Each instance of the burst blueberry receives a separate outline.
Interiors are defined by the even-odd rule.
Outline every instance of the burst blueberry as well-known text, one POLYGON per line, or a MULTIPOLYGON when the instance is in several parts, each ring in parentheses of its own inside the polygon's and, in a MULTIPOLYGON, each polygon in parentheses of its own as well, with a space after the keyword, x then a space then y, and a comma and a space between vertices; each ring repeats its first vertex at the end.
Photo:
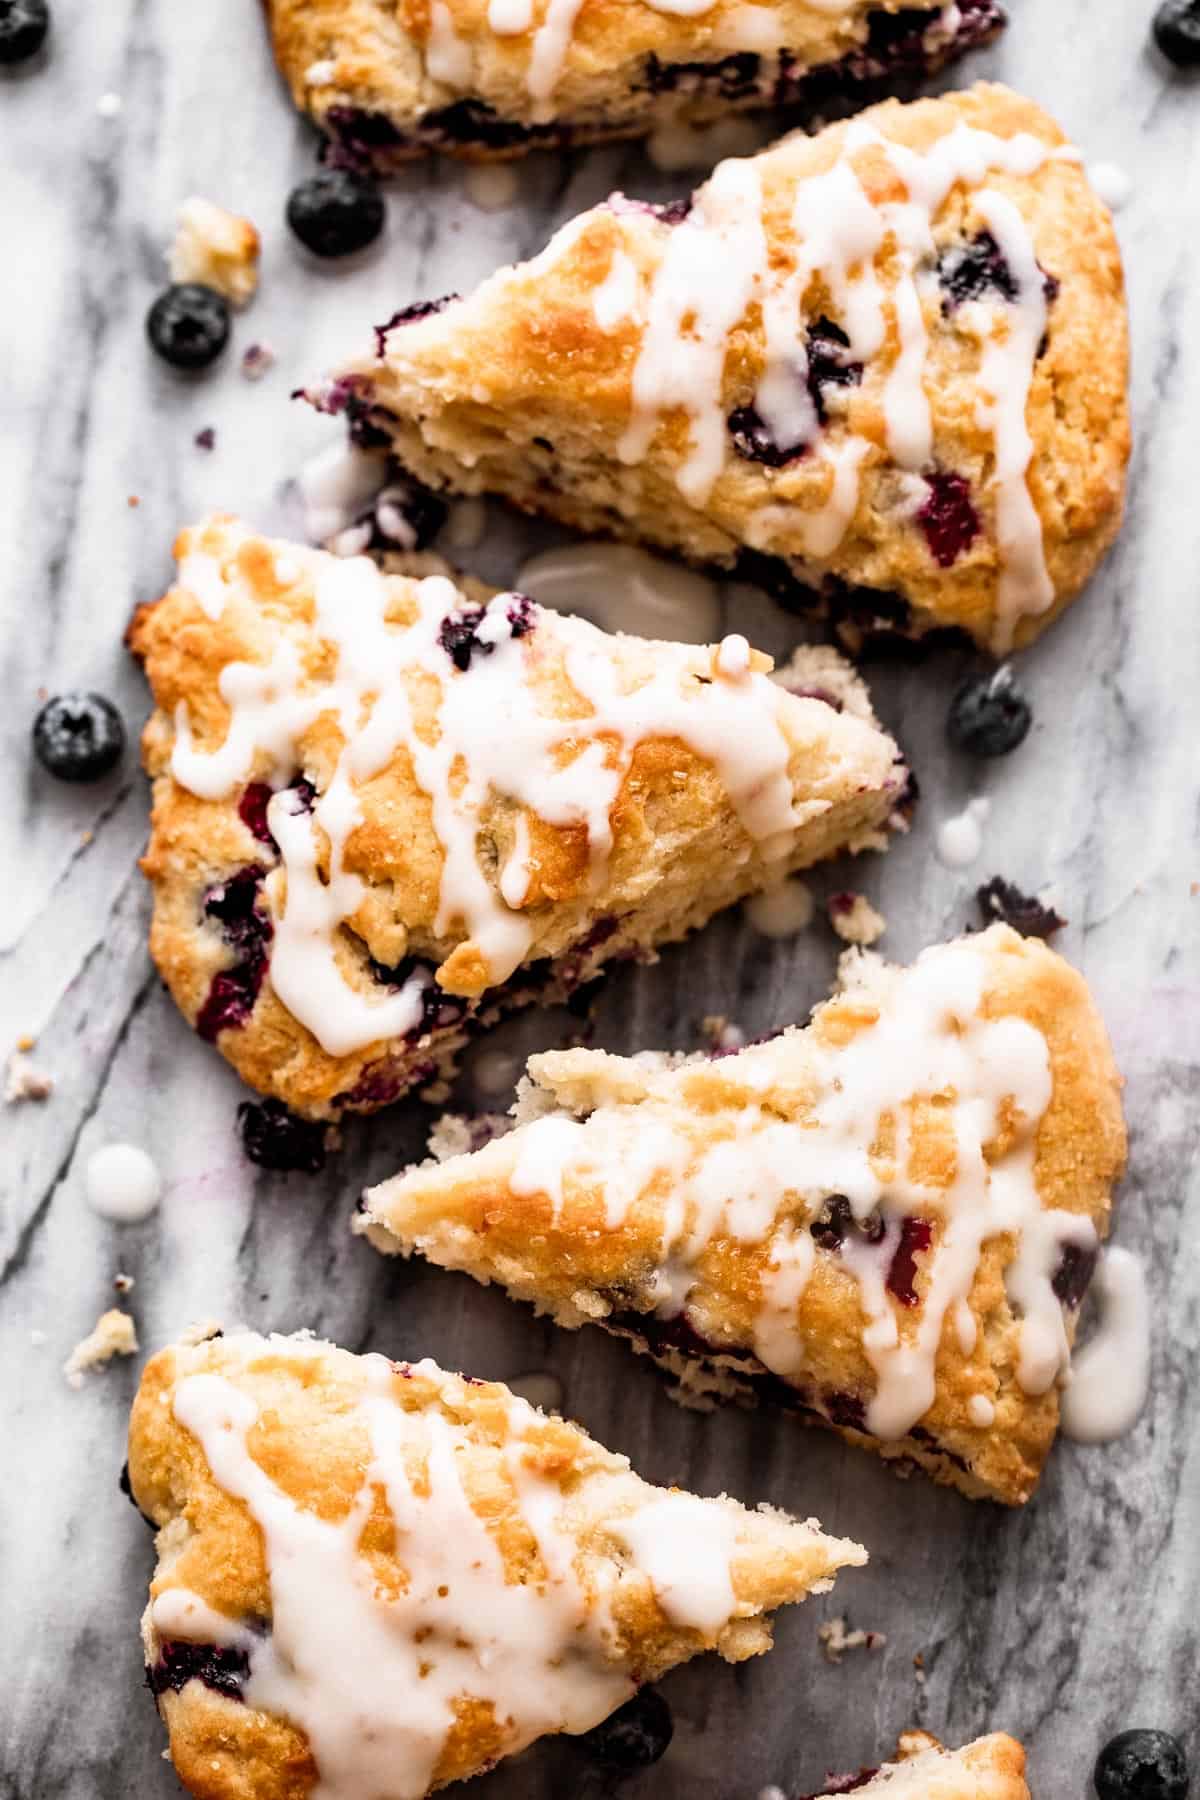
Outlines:
POLYGON ((183 370, 195 371, 209 366, 221 355, 229 339, 231 324, 229 304, 221 294, 201 283, 188 282, 172 284, 155 300, 146 318, 147 337, 154 351, 171 366, 183 370))
POLYGON ((0 0, 0 65, 13 66, 29 60, 42 48, 49 30, 50 16, 46 0, 0 0))
POLYGON ((107 698, 92 692, 72 692, 48 700, 35 718, 32 733, 34 751, 45 769, 60 780, 79 783, 94 781, 109 773, 120 762, 125 746, 125 729, 119 712, 107 698))
POLYGON ((1190 1782, 1187 1760, 1182 1744, 1176 1737, 1160 1729, 1131 1729, 1117 1735, 1103 1747, 1095 1764, 1093 1779, 1099 1800, 1187 1800, 1190 1782))
POLYGON ((1023 935, 1047 939, 1066 925, 1067 921, 1053 908, 1034 896, 1026 895, 1014 884, 997 875, 976 890, 977 902, 986 925, 999 919, 1023 935))
POLYGON ((972 755, 990 757, 1008 754, 1020 745, 1030 729, 1033 713, 1007 664, 991 674, 973 678, 961 686, 953 698, 947 721, 947 734, 952 744, 972 755))
POLYGON ((950 567, 970 546, 981 531, 979 518, 972 502, 970 486, 964 477, 952 472, 936 470, 926 477, 927 496, 916 516, 932 555, 940 568, 950 567))
POLYGON ((270 1098, 259 1104, 242 1102, 237 1109, 238 1124, 244 1151, 250 1161, 263 1168, 279 1172, 317 1173, 324 1166, 327 1150, 327 1127, 319 1122, 304 1120, 291 1113, 279 1099, 270 1098))
POLYGON ((246 1651, 237 1647, 166 1641, 161 1644, 157 1663, 147 1670, 147 1684, 156 1698, 167 1690, 178 1692, 191 1680, 198 1680, 215 1692, 233 1700, 242 1701, 242 1689, 249 1676, 249 1658, 246 1651))
POLYGON ((286 209, 287 223, 297 238, 316 255, 330 260, 360 251, 378 238, 384 226, 385 204, 375 182, 351 169, 330 167, 300 183, 290 194, 286 209))
POLYGON ((655 1689, 645 1687, 607 1718, 579 1739, 580 1746, 597 1760, 616 1770, 631 1771, 649 1766, 660 1760, 669 1746, 673 1736, 673 1721, 669 1705, 655 1689))

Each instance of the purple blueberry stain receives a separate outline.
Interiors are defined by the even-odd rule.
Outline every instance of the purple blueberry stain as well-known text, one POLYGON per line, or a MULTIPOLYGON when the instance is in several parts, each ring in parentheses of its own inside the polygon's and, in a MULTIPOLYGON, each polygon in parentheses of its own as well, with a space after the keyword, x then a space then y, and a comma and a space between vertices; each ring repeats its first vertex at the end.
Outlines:
POLYGON ((916 517, 934 559, 940 568, 951 567, 969 548, 981 531, 980 520, 972 501, 970 485, 962 475, 936 469, 925 478, 929 492, 916 517))
POLYGON ((317 1173, 324 1166, 328 1145, 328 1126, 322 1122, 303 1119, 294 1114, 278 1099, 268 1098, 260 1104, 242 1102, 237 1109, 237 1118, 243 1149, 248 1159, 259 1167, 278 1172, 317 1173))
POLYGON ((452 302, 462 297, 457 293, 451 293, 444 296, 415 302, 397 311, 384 324, 373 327, 377 346, 377 355, 382 359, 385 355, 388 334, 393 330, 440 313, 452 302))
POLYGON ((932 1242, 932 1225, 928 1220, 907 1215, 902 1222, 899 1239, 891 1260, 886 1282, 887 1289, 905 1307, 912 1308, 917 1306, 919 1298, 915 1285, 917 1270, 917 1257, 928 1250, 932 1242))
MULTIPOLYGON (((490 656, 496 648, 496 639, 479 637, 480 628, 485 618, 492 614, 492 606, 468 605, 446 615, 439 628, 438 641, 456 669, 464 674, 470 671, 473 656, 490 656)), ((515 594, 509 597, 504 616, 508 636, 515 640, 525 637, 535 628, 537 613, 536 604, 525 595, 515 594)))

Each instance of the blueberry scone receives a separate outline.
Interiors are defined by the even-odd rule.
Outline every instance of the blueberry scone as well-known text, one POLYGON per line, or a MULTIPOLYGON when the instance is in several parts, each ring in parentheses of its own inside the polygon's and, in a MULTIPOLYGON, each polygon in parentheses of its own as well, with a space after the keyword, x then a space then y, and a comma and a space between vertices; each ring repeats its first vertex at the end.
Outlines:
POLYGON ((1034 104, 997 86, 906 105, 891 101, 813 138, 795 135, 754 159, 723 162, 688 205, 660 209, 617 196, 566 225, 534 261, 499 271, 470 296, 408 308, 379 329, 377 351, 349 363, 309 396, 329 411, 346 413, 359 440, 390 444, 400 464, 431 488, 493 493, 591 532, 645 541, 761 583, 791 607, 824 609, 853 648, 871 630, 919 636, 952 628, 999 655, 1034 638, 1086 582, 1119 528, 1128 451, 1127 328, 1121 265, 1110 217, 1054 122, 1034 104))
POLYGON ((609 635, 510 593, 472 602, 444 577, 414 580, 384 572, 372 561, 264 539, 233 519, 219 516, 179 537, 179 579, 163 600, 139 610, 129 634, 157 702, 142 744, 154 791, 151 839, 142 865, 155 889, 150 951, 179 1006, 249 1084, 312 1119, 376 1108, 447 1070, 471 1027, 532 999, 562 999, 615 958, 646 957, 784 871, 850 847, 874 844, 907 788, 895 744, 875 725, 863 690, 842 666, 843 693, 770 680, 770 663, 735 635, 708 649, 609 635))
POLYGON ((899 0, 778 0, 748 6, 738 0, 451 0, 266 0, 277 61, 296 102, 327 135, 333 156, 379 173, 432 149, 475 160, 518 157, 533 148, 635 136, 665 124, 705 122, 738 110, 780 105, 825 113, 851 105, 938 68, 993 37, 1005 21, 997 0, 916 5, 899 0))
POLYGON ((827 1794, 811 1796, 811 1800, 827 1800, 830 1795, 852 1791, 868 1800, 880 1795, 880 1800, 1030 1800, 1025 1778, 1025 1758, 1022 1746, 1009 1735, 995 1732, 958 1750, 947 1750, 925 1731, 915 1730, 902 1735, 895 1760, 876 1769, 861 1771, 858 1776, 839 1776, 827 1794))
POLYGON ((134 1501, 158 1528, 158 1564, 142 1625, 148 1676, 169 1734, 171 1759, 185 1785, 204 1800, 410 1800, 482 1771, 546 1734, 586 1732, 666 1669, 709 1649, 736 1663, 771 1647, 771 1610, 826 1588, 838 1569, 865 1563, 863 1549, 777 1511, 653 1487, 574 1425, 536 1411, 504 1387, 374 1355, 358 1356, 310 1338, 241 1335, 163 1351, 148 1364, 131 1414, 129 1476, 134 1501))
POLYGON ((1020 1504, 1032 1493, 1058 1424, 1057 1384, 1067 1371, 1077 1312, 1108 1226, 1111 1188, 1123 1166, 1125 1139, 1117 1073, 1103 1025, 1080 975, 1044 945, 997 923, 982 934, 931 948, 905 969, 858 950, 843 954, 839 989, 807 1025, 727 1056, 686 1058, 577 1049, 535 1056, 518 1099, 516 1128, 472 1152, 415 1167, 367 1192, 356 1225, 384 1252, 414 1253, 504 1287, 571 1328, 592 1320, 632 1340, 674 1375, 686 1400, 761 1397, 836 1428, 848 1440, 915 1463, 969 1495, 1020 1504))

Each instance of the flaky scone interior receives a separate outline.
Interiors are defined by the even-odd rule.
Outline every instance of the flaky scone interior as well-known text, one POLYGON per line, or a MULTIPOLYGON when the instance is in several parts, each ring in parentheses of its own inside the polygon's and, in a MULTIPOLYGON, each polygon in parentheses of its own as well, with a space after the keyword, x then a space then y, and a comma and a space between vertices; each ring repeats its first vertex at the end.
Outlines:
POLYGON ((582 1048, 533 1057, 513 1130, 473 1152, 418 1166, 367 1192, 356 1224, 382 1251, 421 1255, 504 1287, 571 1328, 593 1320, 627 1337, 671 1371, 693 1404, 719 1396, 770 1399, 890 1458, 905 1458, 966 1493, 1018 1504, 1032 1493, 1058 1424, 1057 1382, 1066 1372, 1078 1308, 1108 1227, 1111 1187, 1123 1167, 1125 1139, 1117 1073, 1102 1022, 1081 976, 1043 944, 1001 926, 928 950, 906 969, 853 950, 842 958, 840 988, 807 1025, 720 1058, 621 1057, 582 1048))
POLYGON ((469 296, 408 308, 378 330, 376 352, 353 357, 310 395, 432 488, 495 494, 593 533, 644 541, 761 583, 794 609, 823 608, 852 646, 877 630, 917 637, 951 628, 999 655, 1034 638, 1082 587, 1119 529, 1128 452, 1127 327, 1121 263, 1110 217, 1056 124, 1039 107, 1000 86, 983 86, 910 105, 890 101, 812 138, 796 134, 755 158, 722 162, 688 207, 657 208, 616 196, 567 224, 535 260, 500 271, 469 296))
POLYGON ((367 556, 344 557, 260 537, 236 520, 219 516, 179 537, 179 579, 163 600, 138 612, 129 636, 155 694, 142 752, 154 785, 151 836, 143 867, 155 890, 150 951, 181 1010, 252 1086, 312 1118, 373 1109, 445 1074, 470 1030, 518 1004, 566 997, 613 959, 646 958, 751 891, 837 850, 876 845, 908 782, 894 743, 875 723, 863 688, 843 664, 802 659, 782 682, 740 636, 705 648, 608 635, 512 593, 474 600, 442 576, 415 580, 384 572, 367 556))
POLYGON ((653 1487, 574 1425, 536 1411, 501 1385, 345 1351, 310 1338, 240 1335, 164 1350, 147 1365, 130 1420, 129 1477, 135 1503, 158 1527, 158 1564, 142 1626, 149 1680, 169 1733, 171 1758, 186 1787, 206 1800, 410 1800, 486 1769, 545 1734, 585 1732, 666 1669, 710 1648, 734 1663, 770 1648, 770 1611, 826 1587, 837 1569, 866 1562, 864 1550, 776 1511, 653 1487))
POLYGON ((430 150, 476 160, 518 157, 535 148, 636 136, 661 126, 702 123, 736 111, 780 105, 828 115, 912 82, 992 38, 1005 22, 998 0, 912 5, 906 0, 844 0, 834 7, 815 0, 768 0, 752 7, 730 0, 431 0, 266 0, 276 57, 296 103, 327 135, 332 160, 381 173, 430 150))
POLYGON ((878 1795, 888 1800, 1030 1800, 1025 1778, 1025 1753, 1019 1742, 1004 1733, 993 1733, 957 1750, 948 1750, 925 1731, 913 1730, 901 1736, 895 1760, 876 1769, 861 1771, 857 1777, 840 1777, 825 1795, 813 1796, 809 1800, 828 1800, 829 1795, 852 1791, 867 1798, 878 1795))

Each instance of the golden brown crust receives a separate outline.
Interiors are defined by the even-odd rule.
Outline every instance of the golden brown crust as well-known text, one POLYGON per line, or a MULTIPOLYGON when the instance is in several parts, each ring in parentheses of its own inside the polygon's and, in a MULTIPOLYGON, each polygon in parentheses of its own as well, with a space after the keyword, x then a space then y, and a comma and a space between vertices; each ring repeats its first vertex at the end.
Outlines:
MULTIPOLYGON (((555 978, 538 993, 551 997, 593 976, 604 962, 681 936, 767 879, 762 856, 735 814, 715 767, 676 738, 646 735, 637 745, 611 813, 613 846, 598 887, 593 885, 585 826, 552 824, 494 790, 484 816, 487 881, 494 890, 522 820, 530 834, 532 875, 520 909, 533 938, 514 978, 500 990, 484 953, 460 920, 441 930, 436 919, 445 854, 404 745, 370 780, 355 785, 362 817, 346 843, 346 867, 364 883, 362 900, 338 939, 339 967, 355 992, 378 993, 367 959, 389 969, 414 956, 435 967, 441 992, 461 1000, 432 1038, 427 1030, 331 1055, 279 1000, 267 969, 245 1022, 220 1029, 215 1040, 246 1082, 299 1112, 319 1117, 384 1104, 418 1079, 426 1082, 464 1042, 467 1025, 535 996, 534 980, 521 992, 522 968, 555 978)), ((314 625, 314 582, 331 559, 321 553, 267 541, 227 518, 215 518, 179 538, 178 556, 210 558, 227 584, 225 609, 213 619, 184 581, 133 619, 128 642, 144 663, 157 705, 143 736, 143 759, 154 784, 150 842, 141 866, 155 889, 150 951, 179 1007, 210 1036, 205 1009, 214 980, 236 963, 238 952, 205 911, 208 897, 241 871, 259 870, 263 910, 276 855, 239 813, 245 783, 221 799, 205 799, 183 786, 171 773, 178 707, 185 706, 196 746, 209 750, 224 742, 231 714, 218 683, 230 662, 267 663, 283 643, 293 646, 314 689, 331 679, 333 650, 314 625)), ((789 863, 800 867, 870 832, 888 817, 898 791, 895 746, 871 722, 806 698, 784 702, 791 772, 805 819, 789 863)), ((591 711, 565 674, 567 624, 543 611, 523 643, 527 684, 547 717, 572 719, 591 711)), ((295 770, 324 794, 344 741, 334 714, 324 711, 298 738, 295 770)), ((599 638, 624 682, 636 686, 661 662, 661 649, 635 638, 599 638)), ((414 613, 416 587, 398 576, 389 578, 390 614, 398 625, 414 613)), ((712 651, 680 650, 697 694, 712 668, 712 651)), ((416 671, 411 689, 428 710, 435 682, 416 671)), ((270 760, 260 751, 249 779, 265 781, 270 760)))
MULTIPOLYGON (((660 1302, 664 1228, 676 1174, 653 1174, 619 1223, 609 1224, 611 1194, 583 1156, 569 1167, 560 1208, 529 1175, 514 1180, 524 1138, 519 1130, 472 1155, 416 1168, 369 1192, 362 1228, 382 1250, 421 1254, 505 1287, 570 1327, 594 1318, 640 1340, 695 1392, 743 1396, 753 1363, 774 1230, 717 1231, 688 1263, 687 1335, 654 1335, 654 1309, 660 1302), (697 1356, 705 1356, 710 1379, 694 1374, 697 1356)), ((858 1282, 837 1253, 820 1252, 788 1319, 798 1365, 787 1377, 816 1415, 865 1448, 916 1462, 969 1495, 1019 1504, 1031 1495, 1058 1426, 1057 1392, 1027 1393, 1017 1377, 1021 1324, 1004 1282, 1017 1247, 1009 1233, 986 1237, 968 1293, 976 1340, 966 1352, 948 1312, 936 1352, 933 1401, 915 1433, 884 1441, 854 1426, 878 1380, 861 1337, 867 1322, 858 1282), (979 1396, 995 1409, 988 1425, 974 1423, 970 1406, 979 1396)), ((980 1018, 1024 1020, 1044 1036, 1053 1086, 1034 1138, 1033 1182, 1041 1209, 1084 1217, 1104 1236, 1126 1148, 1119 1079, 1102 1021, 1079 974, 1044 945, 997 925, 971 943, 987 961, 980 1018)), ((824 1047, 866 1042, 880 1015, 882 966, 820 1007, 806 1029, 724 1060, 695 1062, 656 1079, 633 1061, 587 1052, 551 1053, 531 1066, 554 1100, 586 1118, 596 1106, 639 1107, 640 1132, 683 1132, 684 1170, 727 1136, 751 1096, 769 1117, 804 1124, 820 1091, 810 1058, 824 1047)), ((957 1167, 942 1094, 907 1101, 910 1175, 933 1195, 948 1193, 957 1167)), ((775 1219, 814 1219, 825 1196, 787 1191, 775 1219)), ((911 1342, 921 1325, 923 1299, 910 1311, 895 1306, 902 1338, 911 1342)), ((1018 1141, 1015 1116, 985 1152, 992 1161, 1018 1141)), ((936 1200, 928 1208, 935 1250, 944 1227, 936 1200)), ((744 1186, 753 1195, 755 1139, 749 1138, 744 1186)), ((887 1161, 894 1123, 880 1137, 878 1155, 887 1161)), ((918 1271, 915 1290, 923 1298, 930 1276, 918 1271)), ((1063 1309, 1069 1339, 1076 1313, 1063 1309)), ((772 1397, 789 1392, 775 1381, 772 1397)))
MULTIPOLYGON (((584 0, 547 93, 530 91, 535 34, 546 19, 550 0, 533 0, 529 31, 500 35, 488 25, 488 0, 447 0, 434 44, 431 0, 266 0, 274 53, 296 105, 346 147, 385 168, 432 147, 471 160, 512 157, 568 134, 572 143, 636 136, 667 120, 697 123, 774 102, 783 68, 795 92, 810 69, 850 59, 845 73, 851 88, 886 72, 862 56, 871 13, 901 11, 906 0, 853 0, 836 13, 812 8, 802 0, 775 0, 753 8, 751 42, 743 0, 720 0, 696 17, 662 11, 640 0, 584 0), (754 73, 727 80, 652 83, 646 72, 655 58, 660 65, 719 63, 739 53, 754 73), (438 129, 438 114, 463 101, 478 110, 479 130, 438 129), (352 119, 339 131, 345 114, 369 115, 365 129, 352 119)), ((933 7, 922 58, 930 69, 992 34, 999 15, 955 33, 940 30, 933 7)))
MULTIPOLYGON (((841 541, 828 555, 805 551, 807 520, 830 501, 831 461, 811 453, 775 469, 728 452, 708 499, 689 505, 675 481, 690 439, 689 419, 677 409, 663 413, 646 456, 629 466, 618 450, 631 416, 633 371, 645 335, 644 308, 601 326, 593 302, 621 256, 633 267, 643 296, 667 252, 673 227, 642 206, 605 204, 572 223, 536 261, 500 272, 464 301, 389 333, 385 356, 349 366, 373 419, 392 433, 400 460, 430 484, 467 492, 492 491, 590 532, 654 542, 700 563, 731 565, 745 545, 790 563, 804 581, 839 583, 902 599, 911 611, 902 629, 960 628, 987 648, 1027 644, 1071 600, 1092 573, 1119 529, 1130 437, 1126 394, 1128 347, 1121 262, 1109 214, 1090 188, 1078 158, 1059 156, 1063 133, 1039 107, 1000 86, 982 86, 908 106, 891 101, 811 139, 796 134, 753 161, 763 183, 765 225, 775 257, 795 256, 789 211, 798 186, 832 169, 852 128, 923 153, 962 124, 1008 139, 1026 132, 1052 152, 1032 174, 989 173, 986 190, 1016 205, 1043 269, 1058 285, 1049 308, 1045 347, 1035 362, 1024 416, 1034 449, 1027 485, 1040 523, 1052 604, 1009 621, 1002 616, 995 439, 979 412, 981 345, 966 327, 972 307, 946 312, 934 279, 919 288, 928 343, 923 384, 931 409, 934 466, 966 481, 982 529, 950 566, 940 566, 914 515, 912 476, 889 452, 883 388, 900 352, 895 319, 857 387, 842 387, 830 400, 823 440, 833 451, 858 439, 865 446, 857 504, 841 541)), ((764 367, 764 337, 756 304, 728 337, 720 409, 727 415, 750 402, 764 367)), ((933 239, 939 253, 983 231, 977 190, 957 183, 933 217, 933 239)), ((901 197, 897 173, 877 148, 852 151, 854 168, 873 204, 901 197)), ((805 316, 841 316, 841 305, 815 276, 806 291, 805 316)), ((875 263, 886 292, 894 280, 888 238, 875 263)))
POLYGON ((957 1750, 947 1750, 925 1731, 915 1730, 902 1734, 895 1760, 879 1769, 873 1778, 854 1790, 868 1798, 877 1794, 890 1800, 1030 1800, 1025 1779, 1025 1757, 1022 1745, 1004 1733, 993 1733, 957 1750))
MULTIPOLYGON (((129 1478, 137 1505, 159 1528, 159 1565, 144 1626, 147 1661, 153 1670, 162 1651, 152 1603, 182 1589, 237 1626, 251 1620, 260 1641, 271 1630, 273 1589, 260 1529, 247 1505, 216 1482, 199 1440, 176 1419, 172 1404, 183 1377, 219 1375, 258 1409, 246 1443, 255 1462, 295 1504, 329 1524, 345 1521, 360 1494, 370 1452, 361 1404, 368 1391, 378 1399, 382 1369, 388 1399, 407 1414, 438 1415, 457 1435, 456 1467, 469 1503, 500 1551, 506 1583, 539 1584, 546 1570, 504 1451, 513 1445, 512 1396, 503 1386, 446 1375, 429 1363, 386 1365, 321 1343, 245 1335, 162 1351, 148 1363, 131 1415, 129 1478)), ((606 1664, 643 1682, 708 1647, 735 1661, 770 1647, 769 1610, 804 1595, 840 1567, 865 1561, 863 1550, 770 1511, 749 1512, 732 1501, 705 1502, 736 1519, 736 1545, 730 1565, 736 1609, 715 1634, 680 1628, 667 1618, 648 1579, 631 1573, 617 1533, 621 1523, 661 1495, 574 1425, 531 1413, 522 1417, 522 1467, 560 1490, 559 1525, 575 1544, 574 1572, 588 1605, 600 1606, 616 1564, 623 1566, 619 1590, 609 1598, 614 1629, 606 1664)), ((173 1761, 184 1784, 202 1800, 306 1800, 318 1772, 303 1730, 295 1723, 191 1679, 159 1697, 173 1761)), ((477 1773, 509 1747, 489 1704, 464 1698, 436 1766, 434 1786, 477 1773)), ((381 1486, 358 1541, 381 1594, 404 1592, 410 1579, 381 1486)), ((408 1474, 418 1494, 428 1480, 418 1460, 408 1474)))

